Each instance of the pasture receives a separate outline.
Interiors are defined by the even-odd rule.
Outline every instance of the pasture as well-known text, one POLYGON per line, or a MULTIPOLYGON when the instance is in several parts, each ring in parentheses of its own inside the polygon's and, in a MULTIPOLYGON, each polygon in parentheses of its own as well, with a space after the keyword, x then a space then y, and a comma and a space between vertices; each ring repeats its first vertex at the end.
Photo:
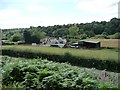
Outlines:
POLYGON ((120 47, 119 45, 120 41, 120 39, 86 39, 86 40, 99 41, 101 42, 101 47, 105 47, 118 48, 120 47))
POLYGON ((90 59, 88 58, 93 58, 101 60, 111 60, 118 61, 118 50, 116 49, 80 49, 66 48, 60 48, 50 47, 36 46, 21 45, 15 45, 11 46, 2 46, 2 49, 8 49, 16 51, 24 51, 22 52, 26 51, 36 53, 40 53, 38 52, 45 53, 59 55, 64 55, 65 53, 69 53, 73 55, 74 56, 82 57, 85 58, 90 59))

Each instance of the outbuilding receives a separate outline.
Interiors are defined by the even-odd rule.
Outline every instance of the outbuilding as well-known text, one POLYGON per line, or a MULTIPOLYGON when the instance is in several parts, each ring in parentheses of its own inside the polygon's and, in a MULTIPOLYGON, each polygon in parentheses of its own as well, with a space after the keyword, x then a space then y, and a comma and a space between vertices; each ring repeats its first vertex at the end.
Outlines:
POLYGON ((81 48, 100 48, 101 43, 98 41, 90 41, 84 40, 80 40, 78 43, 78 47, 81 48))

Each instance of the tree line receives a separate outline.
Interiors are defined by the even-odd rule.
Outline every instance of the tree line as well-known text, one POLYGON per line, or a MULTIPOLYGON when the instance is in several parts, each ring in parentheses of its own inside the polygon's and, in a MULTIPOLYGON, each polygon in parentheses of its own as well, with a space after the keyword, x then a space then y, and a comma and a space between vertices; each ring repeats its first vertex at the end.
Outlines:
POLYGON ((108 21, 102 21, 100 22, 94 21, 90 23, 76 23, 64 25, 58 25, 50 26, 44 27, 46 26, 40 26, 36 27, 30 26, 30 28, 20 28, 10 29, 6 29, 2 30, 2 39, 7 39, 12 41, 16 41, 23 40, 27 43, 31 43, 33 42, 40 43, 42 39, 46 37, 46 36, 49 37, 56 37, 56 38, 60 37, 65 38, 69 41, 73 41, 73 42, 80 39, 93 38, 101 38, 110 39, 108 38, 116 39, 120 39, 120 19, 114 18, 111 19, 111 20, 107 22, 108 21))

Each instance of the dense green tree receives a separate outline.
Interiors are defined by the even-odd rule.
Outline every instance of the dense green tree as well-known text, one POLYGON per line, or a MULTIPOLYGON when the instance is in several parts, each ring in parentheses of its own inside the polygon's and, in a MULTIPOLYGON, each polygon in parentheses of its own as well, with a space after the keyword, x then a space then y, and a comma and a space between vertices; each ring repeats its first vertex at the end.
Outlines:
POLYGON ((79 29, 79 34, 84 34, 84 29, 79 29))
POLYGON ((27 30, 24 31, 24 37, 25 43, 32 44, 30 43, 35 43, 39 44, 41 39, 44 38, 45 38, 46 33, 42 31, 43 32, 39 31, 37 30, 39 29, 32 29, 34 28, 30 29, 29 31, 27 30))
POLYGON ((91 38, 89 37, 94 37, 95 35, 96 34, 92 31, 87 31, 85 32, 87 36, 87 37, 91 38))
MULTIPOLYGON (((41 37, 47 36, 50 37, 63 37, 67 39, 81 39, 82 36, 84 36, 86 37, 87 34, 87 38, 90 38, 96 36, 101 38, 102 36, 102 38, 107 36, 112 36, 112 38, 118 35, 116 33, 120 32, 120 19, 114 18, 111 19, 111 20, 107 22, 105 21, 98 22, 94 21, 90 23, 81 23, 69 24, 49 26, 45 27, 46 26, 40 26, 36 27, 30 26, 30 28, 22 28, 8 29, 1 30, 3 31, 2 34, 4 35, 2 35, 4 39, 12 40, 13 37, 18 36, 16 35, 17 33, 15 32, 19 32, 21 36, 24 36, 25 42, 28 43, 32 43, 33 41, 35 42, 35 39, 39 37, 37 36, 40 36, 39 39, 40 42, 41 37), (45 34, 45 35, 41 33, 44 32, 45 34), (32 40, 33 38, 34 40, 32 40), (37 34, 34 34, 35 33, 37 34)), ((37 41, 38 43, 38 40, 37 41)))
POLYGON ((70 27, 68 31, 69 31, 69 36, 74 38, 74 37, 78 36, 78 34, 79 28, 75 25, 71 27, 70 27))
POLYGON ((95 34, 102 34, 102 33, 104 30, 104 26, 101 24, 94 24, 92 30, 93 30, 95 34))
POLYGON ((14 35, 13 34, 12 41, 17 42, 17 41, 21 41, 22 39, 21 35, 16 35, 18 34, 14 35))
POLYGON ((44 32, 42 32, 34 31, 31 37, 32 41, 33 42, 39 44, 41 39, 44 38, 45 38, 46 33, 44 32))
POLYGON ((54 31, 53 32, 54 37, 58 37, 56 38, 60 37, 63 37, 67 35, 68 35, 68 31, 65 27, 64 29, 62 28, 60 29, 58 29, 54 31))
POLYGON ((25 30, 23 34, 25 42, 25 43, 30 44, 32 43, 32 39, 30 31, 26 30, 25 30))
POLYGON ((19 41, 23 41, 23 34, 17 31, 13 33, 15 34, 11 36, 11 40, 15 42, 19 41))
POLYGON ((81 34, 80 37, 80 39, 86 39, 87 38, 87 34, 83 33, 85 34, 81 34))

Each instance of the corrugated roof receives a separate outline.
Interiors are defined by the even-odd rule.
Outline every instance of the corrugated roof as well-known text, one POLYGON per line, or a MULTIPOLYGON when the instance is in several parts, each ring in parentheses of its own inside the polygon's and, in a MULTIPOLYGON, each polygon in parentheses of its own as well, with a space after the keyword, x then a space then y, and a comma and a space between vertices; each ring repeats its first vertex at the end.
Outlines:
POLYGON ((80 40, 80 42, 84 42, 93 43, 99 43, 101 41, 90 41, 84 40, 80 40))

